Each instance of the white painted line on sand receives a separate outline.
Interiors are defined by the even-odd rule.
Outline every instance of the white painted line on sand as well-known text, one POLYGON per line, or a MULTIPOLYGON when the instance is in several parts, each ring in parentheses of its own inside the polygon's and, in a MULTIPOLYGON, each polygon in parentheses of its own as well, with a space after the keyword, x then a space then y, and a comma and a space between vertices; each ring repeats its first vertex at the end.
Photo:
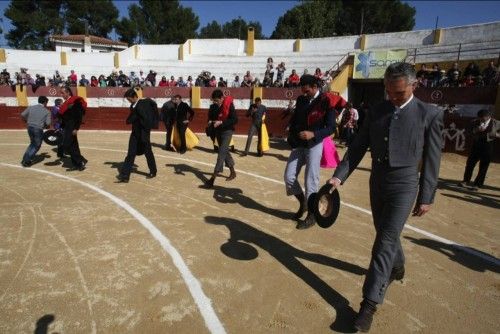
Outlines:
POLYGON ((162 234, 160 230, 149 220, 126 202, 110 193, 93 185, 74 178, 41 169, 33 168, 25 168, 16 165, 5 163, 0 163, 1 166, 21 169, 24 171, 29 171, 41 173, 64 179, 81 185, 90 189, 109 199, 117 205, 125 210, 141 223, 160 244, 165 251, 170 255, 175 265, 181 274, 187 286, 205 321, 205 323, 211 333, 226 333, 224 328, 221 322, 218 318, 212 306, 211 301, 204 293, 199 282, 193 275, 177 250, 172 245, 168 238, 162 234))
MULTIPOLYGON (((444 238, 427 231, 420 229, 408 224, 405 224, 405 228, 428 237, 434 240, 453 246, 459 250, 482 259, 495 265, 500 266, 500 260, 494 257, 475 250, 471 248, 453 241, 444 238)), ((160 157, 177 160, 184 161, 207 166, 214 167, 214 164, 199 161, 191 159, 183 158, 172 155, 155 154, 155 156, 160 157)), ((284 185, 283 181, 270 178, 249 172, 239 170, 235 170, 239 173, 272 182, 277 184, 284 185)), ((372 215, 371 211, 352 204, 341 201, 342 205, 366 214, 372 215)), ((127 153, 127 151, 123 150, 89 147, 81 146, 81 148, 102 151, 116 152, 123 153, 127 153)), ((0 146, 26 146, 26 144, 20 144, 14 143, 10 144, 6 143, 0 143, 0 146)))

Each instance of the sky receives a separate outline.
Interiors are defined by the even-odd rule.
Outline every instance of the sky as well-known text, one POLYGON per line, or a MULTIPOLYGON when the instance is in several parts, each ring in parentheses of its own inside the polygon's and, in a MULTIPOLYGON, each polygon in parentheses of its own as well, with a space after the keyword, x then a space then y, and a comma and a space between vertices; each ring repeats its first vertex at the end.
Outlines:
MULTIPOLYGON (((262 26, 264 35, 270 37, 280 16, 300 2, 298 1, 201 1, 180 0, 181 5, 185 7, 191 7, 198 16, 200 21, 200 28, 214 20, 224 23, 240 16, 247 21, 259 21, 262 26)), ((402 1, 416 8, 416 24, 414 30, 433 29, 436 23, 436 17, 439 16, 438 27, 450 27, 470 24, 500 21, 500 1, 402 1)), ((115 5, 119 10, 121 16, 128 16, 127 6, 137 1, 115 1, 115 5)), ((0 13, 2 13, 4 33, 11 28, 10 21, 3 16, 4 9, 9 5, 9 1, 0 1, 0 13)), ((5 40, 1 35, 0 45, 5 45, 5 40)), ((114 39, 116 37, 113 33, 109 36, 114 39)))

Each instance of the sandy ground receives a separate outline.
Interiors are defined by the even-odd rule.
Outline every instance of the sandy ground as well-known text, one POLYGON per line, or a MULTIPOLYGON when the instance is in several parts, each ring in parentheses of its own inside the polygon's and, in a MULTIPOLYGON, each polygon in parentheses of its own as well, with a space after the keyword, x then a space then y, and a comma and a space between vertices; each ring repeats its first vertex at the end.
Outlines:
MULTIPOLYGON (((137 169, 128 184, 117 184, 114 177, 126 153, 128 133, 82 132, 80 138, 81 151, 90 162, 85 172, 67 171, 68 164, 59 164, 50 146, 41 146, 39 162, 30 169, 13 167, 5 164, 18 166, 28 141, 25 131, 0 131, 0 333, 199 333, 223 331, 230 333, 310 333, 351 332, 350 324, 361 299, 361 288, 369 261, 374 232, 370 215, 357 208, 343 205, 337 222, 329 229, 313 228, 303 231, 296 230, 291 215, 297 209, 295 199, 286 197, 281 179, 289 151, 281 141, 273 142, 271 151, 263 157, 235 155, 238 177, 230 183, 218 177, 214 191, 197 187, 211 174, 216 157, 211 150, 211 143, 202 135, 200 147, 183 155, 154 148, 159 172, 155 179, 146 179, 147 167, 144 156, 136 158, 137 169), (194 278, 189 281, 161 242, 167 237, 194 278), (156 232, 146 229, 137 217, 98 190, 110 194, 151 223, 156 232), (211 302, 197 303, 192 290, 198 281, 202 292, 211 302), (212 318, 205 316, 209 310, 215 311, 212 318)), ((443 157, 438 193, 431 212, 423 218, 410 218, 408 223, 433 235, 426 235, 407 229, 401 234, 407 260, 405 280, 392 284, 372 326, 372 333, 500 333, 499 223, 500 193, 500 166, 490 165, 486 188, 475 191, 459 188, 455 184, 462 176, 466 158, 446 153, 443 157), (434 235, 469 247, 466 251, 434 239, 434 235), (490 261, 469 253, 478 251, 490 261)), ((369 210, 368 187, 370 160, 366 156, 360 167, 341 189, 342 201, 369 210)), ((153 134, 153 142, 163 143, 163 134, 153 134)), ((243 149, 245 138, 235 138, 237 148, 243 149)), ((322 179, 326 181, 332 170, 322 170, 322 179)))

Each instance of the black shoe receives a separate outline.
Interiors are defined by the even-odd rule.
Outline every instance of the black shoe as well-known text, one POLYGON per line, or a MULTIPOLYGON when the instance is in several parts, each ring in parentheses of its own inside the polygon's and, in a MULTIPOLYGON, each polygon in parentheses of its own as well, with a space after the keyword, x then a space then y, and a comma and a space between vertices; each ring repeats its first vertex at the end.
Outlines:
POLYGON ((244 152, 240 155, 243 157, 247 156, 249 154, 246 152, 244 152))
POLYGON ((265 154, 262 152, 258 152, 257 155, 259 157, 261 157, 265 154))
POLYGON ((236 178, 236 173, 234 169, 235 168, 231 168, 231 171, 229 176, 226 180, 226 181, 230 181, 236 178))
POLYGON ((403 279, 405 274, 405 267, 403 266, 399 267, 396 267, 392 269, 391 274, 389 279, 389 283, 392 283, 392 281, 397 280, 399 281, 403 279))
POLYGON ((127 183, 129 182, 129 178, 125 177, 121 175, 117 175, 116 177, 118 181, 117 183, 127 183))
POLYGON ((157 175, 156 171, 155 173, 150 173, 145 177, 148 179, 150 179, 156 177, 156 173, 157 175))
POLYGON ((31 167, 32 163, 31 162, 27 162, 23 161, 21 162, 22 166, 28 168, 26 167, 31 167))
POLYGON ((84 171, 86 168, 86 162, 83 162, 76 168, 80 171, 84 171))
POLYGON ((298 229, 306 229, 311 227, 317 223, 313 214, 309 213, 306 217, 305 220, 299 222, 296 227, 298 229))
POLYGON ((354 328, 361 332, 367 332, 370 330, 373 319, 374 314, 377 310, 375 306, 365 300, 363 300, 361 304, 360 310, 354 321, 354 328))
POLYGON ((178 152, 181 154, 185 154, 187 150, 185 149, 183 149, 178 152))

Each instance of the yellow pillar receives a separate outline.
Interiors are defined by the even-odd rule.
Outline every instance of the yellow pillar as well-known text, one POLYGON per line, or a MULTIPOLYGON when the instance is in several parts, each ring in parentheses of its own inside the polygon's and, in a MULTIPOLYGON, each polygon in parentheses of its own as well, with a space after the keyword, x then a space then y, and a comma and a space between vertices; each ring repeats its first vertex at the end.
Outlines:
POLYGON ((21 85, 16 85, 16 95, 18 103, 18 106, 24 107, 28 106, 27 92, 28 86, 24 85, 22 87, 22 91, 21 89, 21 85))
POLYGON ((440 44, 442 39, 443 32, 442 29, 437 29, 435 30, 434 31, 434 44, 440 44))
POLYGON ((116 52, 114 54, 114 66, 115 68, 119 68, 120 67, 119 54, 120 53, 116 52))
POLYGON ((191 40, 188 40, 189 45, 188 43, 189 53, 191 56, 192 52, 192 45, 191 40))
POLYGON ((180 44, 178 48, 178 60, 179 60, 183 61, 184 59, 184 52, 183 48, 184 44, 180 44))
POLYGON ((60 55, 60 59, 61 65, 67 65, 67 56, 66 52, 61 52, 60 55))
POLYGON ((6 54, 5 49, 1 48, 0 51, 0 63, 5 63, 6 61, 6 54))
POLYGON ((199 87, 191 87, 191 107, 194 108, 200 108, 201 106, 201 88, 199 87))
POLYGON ((341 71, 333 80, 330 85, 329 90, 332 91, 337 92, 340 94, 344 93, 344 92, 347 88, 349 76, 349 74, 351 70, 352 65, 348 65, 343 67, 341 71))
POLYGON ((81 97, 86 100, 87 98, 87 88, 84 86, 77 86, 77 95, 81 97))
POLYGON ((361 35, 360 40, 360 48, 363 52, 364 51, 366 47, 367 39, 366 35, 362 34, 364 35, 361 35))
POLYGON ((134 59, 138 59, 138 54, 139 50, 138 45, 134 45, 134 59))
POLYGON ((252 27, 248 27, 247 36, 247 45, 246 52, 247 56, 253 56, 254 54, 254 28, 252 27))
POLYGON ((253 87, 252 94, 253 101, 254 100, 258 97, 262 99, 263 95, 263 91, 262 87, 253 87))
POLYGON ((293 45, 293 52, 299 52, 303 51, 301 49, 301 41, 300 39, 296 39, 293 45))
POLYGON ((140 87, 135 87, 135 90, 137 94, 139 99, 143 98, 143 89, 140 87))

